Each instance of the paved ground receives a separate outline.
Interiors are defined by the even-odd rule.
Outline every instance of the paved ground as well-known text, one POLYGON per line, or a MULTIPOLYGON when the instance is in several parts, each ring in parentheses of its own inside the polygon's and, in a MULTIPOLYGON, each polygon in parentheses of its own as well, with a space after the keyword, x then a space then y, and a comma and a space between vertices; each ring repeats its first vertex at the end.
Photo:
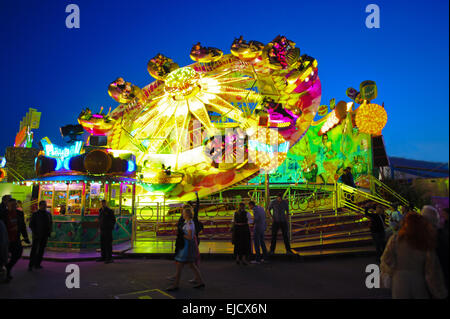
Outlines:
POLYGON ((311 298, 389 298, 389 291, 384 289, 367 289, 365 285, 365 266, 374 262, 374 257, 343 257, 299 262, 277 261, 267 264, 243 266, 238 266, 231 260, 207 260, 202 262, 201 267, 207 286, 204 290, 193 289, 187 281, 193 276, 187 268, 182 277, 181 290, 167 294, 163 290, 170 284, 165 278, 174 272, 174 264, 171 260, 129 259, 118 259, 112 264, 97 263, 92 261, 77 262, 80 268, 80 288, 67 289, 65 285, 66 275, 65 268, 70 263, 58 262, 43 262, 44 269, 31 272, 26 271, 28 260, 21 260, 13 270, 14 279, 8 284, 0 284, 0 298, 164 298, 183 298, 196 299, 211 298, 215 299, 240 298, 274 299, 311 298))

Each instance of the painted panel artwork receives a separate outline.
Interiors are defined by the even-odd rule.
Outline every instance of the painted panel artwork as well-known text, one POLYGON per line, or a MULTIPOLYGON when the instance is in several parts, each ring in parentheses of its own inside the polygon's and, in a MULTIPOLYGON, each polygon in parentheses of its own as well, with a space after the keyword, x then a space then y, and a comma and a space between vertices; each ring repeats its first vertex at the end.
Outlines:
MULTIPOLYGON (((331 184, 338 180, 342 174, 344 168, 350 167, 357 186, 369 188, 369 175, 372 169, 371 144, 370 134, 362 133, 355 127, 351 123, 350 115, 345 121, 323 134, 321 134, 321 129, 325 122, 318 123, 317 125, 311 126, 302 139, 289 150, 286 160, 270 175, 270 183, 306 183, 331 184)), ((260 175, 249 182, 252 183, 264 183, 264 175, 260 175)))

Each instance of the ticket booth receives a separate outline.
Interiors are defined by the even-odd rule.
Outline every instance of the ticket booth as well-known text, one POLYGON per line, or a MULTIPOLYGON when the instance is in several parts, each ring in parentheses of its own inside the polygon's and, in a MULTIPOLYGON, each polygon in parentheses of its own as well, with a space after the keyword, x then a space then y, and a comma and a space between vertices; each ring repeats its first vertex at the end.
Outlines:
POLYGON ((31 181, 39 184, 39 190, 38 201, 45 200, 53 218, 53 231, 48 243, 48 247, 79 249, 100 247, 100 235, 98 227, 98 218, 101 202, 104 198, 115 213, 117 221, 113 231, 113 244, 124 242, 130 240, 132 236, 132 225, 135 201, 135 180, 128 178, 112 177, 81 176, 54 176, 31 181))

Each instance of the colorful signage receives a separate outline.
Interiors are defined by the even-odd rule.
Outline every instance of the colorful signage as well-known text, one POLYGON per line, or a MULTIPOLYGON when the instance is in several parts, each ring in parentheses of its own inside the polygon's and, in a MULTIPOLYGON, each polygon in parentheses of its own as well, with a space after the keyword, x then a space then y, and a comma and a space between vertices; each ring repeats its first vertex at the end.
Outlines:
POLYGON ((32 129, 38 129, 40 122, 41 112, 37 112, 37 110, 29 107, 29 110, 23 118, 20 124, 19 132, 16 134, 14 146, 17 147, 22 147, 31 148, 33 140, 33 134, 32 129))
POLYGON ((42 139, 41 142, 44 148, 45 154, 46 156, 54 158, 57 160, 57 163, 55 171, 61 170, 63 168, 67 170, 70 170, 69 164, 70 158, 80 154, 83 142, 81 141, 76 141, 71 145, 67 147, 60 147, 54 144, 48 143, 48 139, 42 139))

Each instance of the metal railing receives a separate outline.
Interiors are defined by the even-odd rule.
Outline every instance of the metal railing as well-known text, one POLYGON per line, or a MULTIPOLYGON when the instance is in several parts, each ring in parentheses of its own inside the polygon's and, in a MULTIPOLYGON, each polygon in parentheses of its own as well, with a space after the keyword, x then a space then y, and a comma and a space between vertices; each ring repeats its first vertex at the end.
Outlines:
POLYGON ((13 177, 16 181, 21 181, 25 180, 25 179, 21 174, 11 167, 7 166, 6 169, 7 169, 7 173, 13 177))
POLYGON ((364 213, 364 209, 357 204, 368 200, 375 202, 384 206, 388 208, 392 208, 392 203, 378 196, 373 195, 347 185, 340 183, 336 183, 337 195, 337 207, 344 207, 356 212, 360 213, 364 213))
POLYGON ((371 189, 372 193, 384 198, 384 194, 382 193, 383 191, 387 193, 394 198, 399 201, 402 205, 409 206, 410 204, 408 201, 388 186, 373 176, 370 175, 370 181, 371 189))
MULTIPOLYGON (((318 216, 322 223, 322 215, 327 216, 333 215, 338 217, 339 210, 346 209, 345 214, 364 214, 364 208, 360 207, 361 203, 369 200, 391 209, 393 203, 376 194, 336 182, 332 187, 325 187, 313 185, 310 190, 293 186, 287 188, 284 194, 289 201, 290 212, 289 217, 289 237, 293 240, 293 224, 298 222, 299 218, 318 216)), ((182 204, 169 205, 165 202, 155 203, 145 202, 138 199, 136 203, 135 225, 133 237, 136 241, 136 231, 139 226, 148 235, 152 234, 155 239, 159 233, 169 240, 175 240, 171 234, 175 229, 176 223, 180 216, 182 204)), ((218 238, 223 238, 228 235, 225 230, 224 225, 231 222, 231 218, 241 202, 251 200, 264 207, 264 197, 262 191, 256 189, 248 191, 248 199, 237 197, 219 197, 201 200, 199 218, 203 222, 205 227, 222 229, 217 233, 206 235, 209 239, 218 238)), ((317 234, 321 243, 327 234, 321 232, 317 234)), ((270 215, 267 215, 267 225, 270 226, 271 222, 270 215)), ((139 240, 144 241, 150 237, 141 236, 139 240)))

